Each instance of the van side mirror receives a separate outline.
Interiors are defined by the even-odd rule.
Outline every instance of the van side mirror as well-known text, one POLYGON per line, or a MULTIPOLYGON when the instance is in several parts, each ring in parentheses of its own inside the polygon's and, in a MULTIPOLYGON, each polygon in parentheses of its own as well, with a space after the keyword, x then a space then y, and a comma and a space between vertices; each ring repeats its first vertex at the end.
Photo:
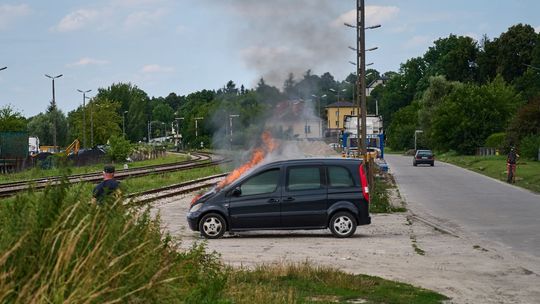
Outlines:
POLYGON ((238 197, 239 196, 240 196, 242 192, 240 187, 235 187, 232 191, 231 195, 234 196, 238 197))

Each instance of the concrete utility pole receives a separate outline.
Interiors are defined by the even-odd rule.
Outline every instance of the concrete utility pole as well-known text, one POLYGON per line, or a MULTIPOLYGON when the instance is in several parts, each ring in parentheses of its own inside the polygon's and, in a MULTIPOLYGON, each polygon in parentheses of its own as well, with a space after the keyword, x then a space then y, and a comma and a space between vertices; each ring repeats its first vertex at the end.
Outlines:
POLYGON ((195 136, 197 140, 198 134, 198 120, 201 120, 205 118, 202 117, 196 117, 195 120, 195 126, 196 130, 195 131, 195 136))
POLYGON ((79 89, 77 89, 77 91, 83 94, 83 110, 82 108, 83 116, 83 123, 82 121, 83 129, 83 148, 85 148, 87 147, 86 142, 86 114, 85 116, 86 111, 85 106, 86 96, 85 94, 91 91, 91 89, 89 90, 84 91, 79 89))
POLYGON ((229 117, 230 136, 230 148, 232 151, 233 135, 233 118, 237 118, 241 115, 235 114, 230 114, 229 117))
POLYGON ((123 137, 125 140, 125 114, 129 113, 128 112, 127 110, 125 111, 123 111, 122 118, 123 118, 122 123, 123 121, 123 137))
POLYGON ((358 144, 363 158, 365 160, 367 155, 366 140, 367 135, 366 132, 366 118, 367 114, 365 93, 366 89, 365 78, 365 9, 364 0, 357 0, 357 62, 358 88, 357 92, 361 114, 361 128, 357 117, 357 133, 361 142, 358 144))

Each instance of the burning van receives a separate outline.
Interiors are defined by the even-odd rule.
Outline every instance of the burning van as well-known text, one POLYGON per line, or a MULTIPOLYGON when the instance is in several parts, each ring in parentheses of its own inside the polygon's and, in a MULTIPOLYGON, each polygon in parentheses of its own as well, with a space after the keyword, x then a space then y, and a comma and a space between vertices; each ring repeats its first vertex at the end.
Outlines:
POLYGON ((242 176, 235 178, 229 183, 223 183, 211 191, 193 200, 187 218, 190 228, 201 233, 204 238, 219 238, 227 231, 267 230, 282 229, 288 230, 297 229, 330 229, 333 235, 340 238, 349 237, 354 234, 358 225, 367 225, 371 223, 369 212, 369 196, 367 180, 363 163, 357 159, 329 158, 310 158, 274 162, 263 165, 242 176))

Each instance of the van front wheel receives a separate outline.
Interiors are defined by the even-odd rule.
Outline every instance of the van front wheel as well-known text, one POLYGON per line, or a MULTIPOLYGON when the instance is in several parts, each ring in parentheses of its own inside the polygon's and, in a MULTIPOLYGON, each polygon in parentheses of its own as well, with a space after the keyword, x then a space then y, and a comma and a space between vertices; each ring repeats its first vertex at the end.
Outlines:
POLYGON ((209 213, 202 217, 199 223, 199 230, 201 234, 204 238, 211 239, 216 239, 222 237, 225 232, 226 228, 226 223, 224 219, 221 215, 214 213, 209 213))
POLYGON ((333 215, 331 219, 329 224, 329 228, 332 233, 335 237, 342 238, 349 237, 355 233, 357 225, 355 220, 352 214, 348 212, 338 212, 333 215))

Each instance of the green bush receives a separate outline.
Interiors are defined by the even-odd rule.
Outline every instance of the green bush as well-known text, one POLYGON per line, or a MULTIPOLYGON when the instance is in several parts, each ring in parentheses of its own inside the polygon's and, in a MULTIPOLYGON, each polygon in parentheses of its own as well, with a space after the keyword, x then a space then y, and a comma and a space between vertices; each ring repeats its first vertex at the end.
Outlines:
POLYGON ((109 143, 110 147, 107 151, 107 154, 111 161, 125 161, 132 151, 133 150, 132 146, 129 141, 119 136, 114 135, 109 138, 109 143))
POLYGON ((194 245, 190 250, 182 250, 170 236, 161 234, 159 219, 152 219, 148 210, 138 212, 127 210, 121 205, 122 199, 112 200, 102 207, 89 203, 91 185, 63 186, 40 193, 33 192, 3 201, 0 205, 0 220, 2 227, 0 238, 0 303, 217 303, 222 297, 227 275, 217 256, 205 252, 203 245, 194 245))
POLYGON ((530 135, 525 137, 521 140, 520 147, 521 157, 537 160, 538 160, 538 151, 540 148, 540 135, 530 135))
POLYGON ((506 137, 506 133, 502 132, 498 133, 494 133, 489 136, 485 141, 484 147, 488 147, 495 148, 499 148, 499 149, 504 147, 506 137))

